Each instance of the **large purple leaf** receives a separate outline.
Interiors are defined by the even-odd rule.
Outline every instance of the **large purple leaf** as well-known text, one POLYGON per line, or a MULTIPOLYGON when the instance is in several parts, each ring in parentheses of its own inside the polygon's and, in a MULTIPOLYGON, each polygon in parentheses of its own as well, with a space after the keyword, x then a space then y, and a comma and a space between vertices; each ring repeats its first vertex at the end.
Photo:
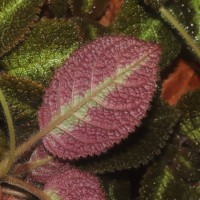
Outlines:
POLYGON ((66 171, 57 175, 53 176, 51 180, 50 179, 44 187, 44 191, 48 194, 51 199, 60 200, 103 200, 105 199, 105 195, 102 189, 99 181, 98 178, 86 172, 83 172, 77 169, 69 169, 71 170, 66 170, 66 171))
POLYGON ((145 115, 153 95, 156 84, 157 72, 157 66, 159 61, 160 49, 157 45, 134 39, 135 38, 120 36, 112 36, 100 38, 75 52, 71 56, 60 69, 56 71, 55 75, 49 87, 46 91, 42 107, 39 112, 39 116, 40 128, 43 128, 50 123, 53 128, 48 135, 44 137, 43 142, 46 148, 54 155, 64 159, 76 159, 80 157, 85 157, 89 155, 97 155, 111 147, 116 143, 119 143, 122 139, 127 137, 129 132, 133 132, 135 127, 139 125, 141 120, 145 115))

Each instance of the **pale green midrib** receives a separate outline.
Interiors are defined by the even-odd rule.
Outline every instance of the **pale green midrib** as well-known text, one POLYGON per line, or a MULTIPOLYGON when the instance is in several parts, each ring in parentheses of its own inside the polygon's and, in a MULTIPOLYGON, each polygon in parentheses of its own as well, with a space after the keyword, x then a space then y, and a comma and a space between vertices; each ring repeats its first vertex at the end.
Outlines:
MULTIPOLYGON (((115 84, 115 80, 132 69, 135 66, 139 65, 138 68, 141 66, 139 64, 145 61, 145 59, 148 59, 148 55, 149 56, 154 53, 157 49, 155 49, 150 52, 149 52, 136 62, 134 64, 130 64, 128 69, 122 70, 122 72, 118 74, 115 75, 111 78, 104 84, 99 88, 92 93, 91 93, 87 96, 82 98, 82 100, 77 103, 78 104, 74 106, 65 111, 65 114, 64 114, 60 116, 56 119, 51 122, 40 131, 33 136, 25 143, 20 146, 16 149, 15 158, 17 158, 24 152, 29 148, 36 142, 57 127, 64 121, 68 118, 72 116, 85 105, 91 101, 92 101, 94 96, 95 96, 102 91, 107 87, 112 84, 115 84)), ((58 115, 60 112, 61 111, 58 111, 58 115)))
POLYGON ((159 185, 157 191, 154 195, 154 199, 161 200, 167 186, 173 178, 173 177, 168 167, 165 167, 163 172, 163 176, 160 182, 159 181, 159 185))
POLYGON ((184 156, 179 156, 178 158, 179 162, 180 162, 185 165, 188 169, 191 169, 192 167, 191 163, 187 160, 186 159, 184 156))
MULTIPOLYGON (((64 114, 56 119, 55 122, 55 127, 57 126, 69 117, 76 113, 79 110, 85 105, 91 101, 93 101, 93 98, 104 90, 108 87, 113 84, 116 84, 115 81, 120 78, 125 74, 127 73, 135 67, 133 66, 136 66, 140 64, 141 62, 145 61, 145 60, 152 52, 143 57, 133 64, 126 65, 130 67, 126 68, 126 66, 124 70, 122 70, 118 75, 117 73, 112 77, 108 79, 108 81, 103 84, 94 91, 92 91, 89 95, 84 97, 75 105, 71 108, 71 107, 64 112, 67 114, 64 114)), ((134 69, 135 70, 137 69, 141 66, 139 66, 134 69)), ((60 114, 60 111, 59 112, 60 114)))

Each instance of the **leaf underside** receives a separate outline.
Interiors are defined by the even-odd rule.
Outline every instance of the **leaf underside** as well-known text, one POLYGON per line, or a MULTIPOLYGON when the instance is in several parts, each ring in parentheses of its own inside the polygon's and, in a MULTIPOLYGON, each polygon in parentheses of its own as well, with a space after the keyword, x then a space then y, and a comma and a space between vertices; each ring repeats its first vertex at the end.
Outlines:
POLYGON ((0 3, 0 36, 1 40, 0 47, 0 58, 3 55, 16 45, 19 41, 23 40, 25 35, 29 32, 30 27, 32 27, 39 17, 38 15, 40 11, 40 8, 43 4, 44 0, 33 0, 29 1, 23 0, 1 0, 0 3))
POLYGON ((159 154, 161 149, 165 145, 167 140, 172 132, 179 118, 179 112, 176 110, 167 106, 160 98, 160 92, 157 92, 152 103, 152 108, 148 113, 146 118, 142 120, 141 127, 138 128, 134 134, 129 136, 128 139, 109 151, 104 155, 99 156, 90 158, 85 160, 80 160, 75 164, 82 169, 88 170, 97 173, 102 173, 118 171, 126 169, 136 168, 142 165, 146 164, 155 157, 155 155, 159 154))
POLYGON ((44 97, 42 107, 40 108, 39 115, 40 128, 43 129, 46 125, 51 126, 51 131, 43 140, 45 147, 54 155, 64 159, 75 159, 88 156, 97 155, 111 147, 116 143, 119 143, 122 139, 127 137, 129 132, 134 131, 136 126, 139 126, 141 120, 145 115, 154 92, 157 75, 157 65, 159 61, 160 50, 158 46, 150 43, 136 40, 130 37, 111 37, 100 38, 75 52, 60 69, 55 72, 55 75, 44 97))
POLYGON ((48 84, 55 69, 59 67, 69 56, 74 50, 79 48, 82 43, 88 40, 94 39, 97 35, 101 35, 104 29, 102 31, 100 25, 86 21, 76 18, 69 20, 59 19, 61 20, 53 19, 52 20, 44 19, 40 20, 37 24, 32 30, 30 34, 24 42, 12 52, 4 57, 0 62, 4 69, 6 71, 11 75, 16 76, 22 78, 27 78, 46 85, 48 84))

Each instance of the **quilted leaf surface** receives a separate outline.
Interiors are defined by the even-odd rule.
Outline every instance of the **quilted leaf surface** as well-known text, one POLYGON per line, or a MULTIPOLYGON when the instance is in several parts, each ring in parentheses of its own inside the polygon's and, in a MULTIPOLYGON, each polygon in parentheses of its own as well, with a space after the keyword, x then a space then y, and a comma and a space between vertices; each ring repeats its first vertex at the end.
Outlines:
POLYGON ((156 84, 158 64, 160 53, 160 49, 158 45, 137 40, 131 37, 115 36, 100 38, 75 52, 56 73, 44 97, 42 106, 39 112, 39 118, 40 128, 42 129, 46 126, 51 127, 50 132, 44 137, 43 142, 46 148, 54 155, 64 159, 75 159, 104 152, 115 144, 120 142, 122 139, 127 137, 129 132, 133 132, 136 126, 139 126, 141 119, 145 116, 154 92, 156 84))
POLYGON ((77 166, 83 169, 91 171, 99 174, 111 172, 120 171, 126 169, 137 168, 141 165, 147 164, 151 160, 157 155, 161 153, 161 148, 163 148, 170 136, 173 131, 176 124, 180 117, 180 114, 177 110, 170 107, 165 103, 162 100, 160 96, 160 90, 155 96, 153 101, 151 103, 151 108, 148 112, 147 116, 142 121, 140 127, 136 129, 135 133, 131 135, 124 141, 114 148, 111 149, 105 154, 86 159, 82 159, 76 162, 77 166))
POLYGON ((103 200, 105 199, 105 195, 102 189, 99 181, 98 178, 86 172, 81 172, 80 170, 73 168, 75 169, 66 170, 65 172, 55 175, 52 179, 48 181, 44 188, 44 192, 46 192, 52 200, 82 200, 103 200))
POLYGON ((0 36, 1 40, 0 47, 0 57, 5 53, 15 46, 18 42, 24 38, 24 35, 28 32, 30 27, 34 25, 34 22, 40 17, 36 15, 39 14, 40 10, 40 5, 41 7, 44 1, 45 0, 33 0, 29 1, 23 0, 1 0, 0 3, 0 36))
MULTIPOLYGON (((33 180, 37 182, 45 184, 46 183, 56 174, 61 172, 70 168, 70 164, 66 164, 55 159, 53 159, 46 164, 39 167, 31 171, 31 173, 28 178, 29 180, 33 180)), ((37 147, 31 156, 29 163, 33 163, 37 162, 37 163, 41 162, 41 163, 45 160, 51 159, 51 158, 47 151, 42 144, 41 145, 37 147)))

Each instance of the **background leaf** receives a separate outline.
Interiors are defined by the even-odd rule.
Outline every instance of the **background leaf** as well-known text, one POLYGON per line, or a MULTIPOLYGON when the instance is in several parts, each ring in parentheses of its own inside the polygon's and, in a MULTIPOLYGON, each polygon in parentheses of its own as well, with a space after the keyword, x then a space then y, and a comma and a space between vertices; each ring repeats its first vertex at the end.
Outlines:
POLYGON ((160 50, 158 46, 129 37, 123 37, 103 37, 98 39, 75 52, 60 69, 56 71, 55 75, 45 94, 39 113, 40 128, 43 129, 47 124, 52 123, 52 127, 50 133, 43 138, 43 142, 46 148, 55 156, 65 159, 75 159, 101 153, 128 136, 128 132, 133 131, 135 127, 140 125, 140 121, 145 115, 154 92, 157 75, 157 65, 159 60, 160 50))
MULTIPOLYGON (((44 89, 44 87, 37 83, 30 80, 17 78, 6 74, 1 74, 0 77, 0 85, 10 109, 14 124, 17 143, 17 144, 21 143, 29 136, 35 131, 38 129, 37 115, 37 111, 39 107, 41 102, 44 89)), ((2 124, 5 119, 4 118, 3 112, 4 111, 0 110, 0 120, 2 124)))
POLYGON ((40 83, 47 85, 51 78, 54 69, 59 67, 69 56, 74 50, 79 48, 81 44, 87 40, 93 39, 102 33, 101 29, 101 25, 97 24, 92 24, 87 21, 81 19, 63 20, 54 20, 42 19, 31 32, 29 36, 23 44, 15 49, 13 52, 5 56, 0 63, 9 74, 22 78, 29 78, 40 83))
POLYGON ((73 15, 76 16, 87 17, 91 19, 97 20, 101 18, 99 17, 102 17, 109 3, 109 0, 100 0, 102 1, 96 0, 78 0, 80 1, 74 0, 68 0, 70 5, 70 9, 71 9, 73 15))
POLYGON ((167 0, 144 0, 145 4, 150 5, 154 8, 157 9, 159 9, 162 5, 163 7, 165 3, 169 1, 167 0))
POLYGON ((179 177, 174 176, 172 172, 167 166, 164 167, 159 165, 155 165, 153 169, 149 169, 142 183, 142 187, 140 191, 141 194, 140 199, 145 199, 149 198, 153 200, 170 199, 180 199, 197 200, 199 199, 200 191, 199 187, 190 185, 179 177))
POLYGON ((184 146, 180 146, 182 141, 178 138, 174 138, 174 143, 168 146, 167 150, 163 156, 155 163, 150 167, 146 173, 142 182, 141 181, 140 195, 140 199, 145 199, 149 198, 153 200, 170 199, 182 199, 195 200, 199 199, 200 195, 199 180, 200 174, 198 169, 193 166, 194 162, 198 163, 197 168, 199 166, 199 155, 194 159, 193 153, 188 151, 184 146), (188 156, 190 157, 188 160, 188 156))
POLYGON ((197 0, 190 0, 188 3, 193 10, 193 14, 192 19, 193 23, 190 24, 195 27, 195 38, 194 38, 196 42, 200 45, 200 2, 197 0))
POLYGON ((169 65, 171 61, 175 59, 180 50, 181 45, 179 40, 176 36, 166 23, 159 19, 159 17, 156 12, 144 7, 139 0, 125 0, 122 5, 121 9, 112 25, 112 29, 113 33, 118 34, 127 35, 131 35, 143 40, 154 42, 160 45, 162 49, 162 55, 160 63, 161 69, 169 65))
POLYGON ((131 187, 131 182, 129 180, 123 179, 124 178, 118 179, 119 178, 108 176, 106 176, 101 178, 102 186, 103 184, 106 194, 106 199, 109 200, 131 200, 131 193, 130 195, 131 187))
POLYGON ((199 119, 200 109, 199 105, 200 103, 199 99, 200 91, 198 90, 186 95, 182 98, 178 105, 182 112, 181 120, 176 133, 172 139, 171 144, 169 144, 165 150, 164 154, 150 167, 145 175, 143 180, 141 184, 140 195, 141 193, 141 199, 146 199, 147 197, 153 200, 156 199, 188 199, 195 200, 199 199, 200 195, 200 189, 199 185, 200 181, 200 173, 199 169, 200 163, 199 147, 199 143, 198 138, 200 134, 199 128, 200 126, 199 119))
POLYGON ((160 153, 161 148, 163 148, 166 142, 173 130, 179 118, 179 112, 167 106, 160 98, 160 92, 158 92, 153 101, 151 110, 148 113, 146 118, 142 120, 142 125, 136 130, 134 134, 129 136, 129 138, 125 141, 121 142, 121 144, 108 151, 106 154, 96 157, 91 158, 86 160, 82 160, 77 162, 77 166, 78 166, 84 169, 98 173, 112 172, 118 170, 122 170, 127 169, 136 168, 143 164, 147 164, 151 160, 155 157, 154 156, 160 153))
POLYGON ((182 112, 182 116, 180 124, 180 132, 183 136, 187 137, 189 141, 188 142, 192 145, 190 146, 194 146, 194 149, 199 151, 200 153, 200 98, 200 90, 196 90, 195 92, 191 92, 184 96, 183 97, 180 101, 178 105, 178 107, 181 111, 182 112))
POLYGON ((43 0, 33 0, 29 1, 23 0, 1 0, 0 3, 0 28, 1 26, 0 33, 1 42, 0 45, 0 57, 16 45, 19 41, 23 40, 26 33, 29 32, 29 28, 33 26, 36 21, 39 17, 38 15, 40 11, 40 7, 42 6, 43 2, 43 0))
POLYGON ((54 17, 63 18, 69 16, 71 16, 70 6, 69 4, 69 0, 49 0, 48 3, 48 8, 53 16, 54 17))

